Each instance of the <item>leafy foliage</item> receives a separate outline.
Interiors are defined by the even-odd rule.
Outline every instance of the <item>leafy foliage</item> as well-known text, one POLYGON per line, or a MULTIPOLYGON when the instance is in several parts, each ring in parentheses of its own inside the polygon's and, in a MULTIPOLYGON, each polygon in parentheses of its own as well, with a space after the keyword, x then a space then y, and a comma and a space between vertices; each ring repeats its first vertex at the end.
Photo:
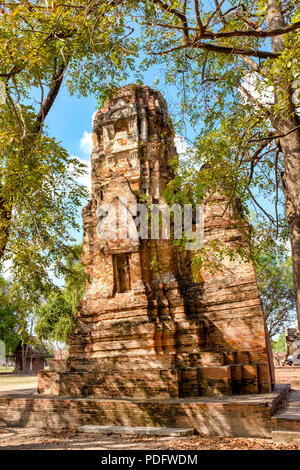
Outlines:
POLYGON ((291 258, 279 253, 268 251, 260 254, 256 270, 258 285, 260 292, 264 313, 269 333, 271 338, 281 333, 296 319, 295 308, 295 299, 292 274, 291 258))
POLYGON ((275 352, 282 353, 286 352, 285 333, 286 332, 282 332, 277 339, 277 340, 272 342, 272 350, 275 352))
POLYGON ((49 272, 59 273, 61 260, 68 250, 67 246, 71 241, 70 228, 79 229, 76 220, 79 208, 87 197, 87 192, 76 180, 86 170, 78 159, 71 158, 61 144, 48 135, 44 123, 64 81, 70 93, 85 96, 93 91, 101 101, 106 92, 105 86, 109 81, 113 84, 126 77, 125 68, 132 68, 132 59, 136 52, 136 47, 130 39, 131 29, 125 24, 123 16, 126 10, 120 8, 122 2, 94 1, 85 4, 78 0, 61 4, 51 3, 40 0, 7 2, 3 5, 0 20, 0 78, 1 82, 0 129, 0 260, 12 262, 11 270, 16 292, 21 285, 25 295, 47 295, 53 287, 49 272))
POLYGON ((0 339, 5 343, 6 349, 6 353, 13 352, 17 345, 19 341, 17 330, 18 322, 17 310, 15 306, 9 301, 8 296, 9 286, 8 282, 1 278, 0 281, 0 339))
POLYGON ((34 308, 34 304, 32 300, 33 296, 29 296, 21 289, 18 291, 15 290, 15 286, 10 282, 0 277, 0 337, 5 343, 7 353, 14 352, 15 348, 20 344, 23 346, 30 343, 33 325, 33 317, 32 312, 34 308))
POLYGON ((75 327, 74 321, 74 317, 72 313, 72 309, 61 292, 51 294, 46 304, 41 307, 38 313, 38 320, 36 326, 36 331, 38 336, 43 339, 52 339, 56 341, 66 342, 68 334, 72 333, 75 327))
POLYGON ((65 283, 64 288, 50 294, 47 300, 36 312, 37 317, 36 330, 37 335, 42 339, 51 340, 62 342, 68 342, 68 336, 73 333, 76 327, 76 321, 78 308, 83 294, 85 290, 85 276, 83 267, 80 261, 81 249, 81 245, 72 245, 66 257, 66 266, 64 267, 65 283))

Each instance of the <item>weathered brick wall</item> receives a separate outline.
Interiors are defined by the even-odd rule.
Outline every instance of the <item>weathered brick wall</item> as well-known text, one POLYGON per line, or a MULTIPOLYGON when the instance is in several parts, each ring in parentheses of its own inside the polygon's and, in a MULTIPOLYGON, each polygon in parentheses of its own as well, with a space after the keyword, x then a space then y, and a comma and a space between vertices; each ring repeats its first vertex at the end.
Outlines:
MULTIPOLYGON (((66 395, 89 395, 101 397, 178 397, 209 395, 229 395, 233 393, 258 393, 270 390, 271 380, 266 337, 261 305, 252 264, 241 260, 230 261, 228 257, 223 260, 222 270, 212 274, 203 269, 199 274, 200 283, 193 283, 190 252, 179 252, 170 240, 111 239, 114 223, 113 219, 102 238, 99 234, 100 223, 106 215, 106 204, 114 205, 117 216, 121 203, 134 204, 141 198, 149 203, 164 203, 163 193, 167 183, 173 176, 171 163, 176 151, 173 140, 173 131, 165 103, 160 93, 147 87, 128 86, 120 89, 111 101, 107 101, 94 118, 92 161, 92 199, 83 212, 84 229, 83 262, 87 277, 87 288, 79 314, 78 330, 71 341, 66 371, 56 371, 40 374, 39 391, 66 395), (117 268, 127 272, 122 282, 131 286, 128 290, 118 292, 120 281, 116 282, 116 263, 121 262, 117 256, 123 254, 122 264, 117 268), (151 269, 152 260, 158 260, 158 268, 151 269)), ((246 222, 238 219, 235 210, 231 206, 223 217, 227 201, 221 195, 210 195, 205 204, 205 242, 218 238, 226 245, 245 245, 245 236, 239 224, 245 226, 246 222)))
POLYGON ((31 396, 21 397, 0 396, 0 426, 17 427, 24 426, 45 428, 75 428, 86 424, 103 425, 173 427, 193 427, 200 435, 209 436, 219 436, 272 437, 272 426, 271 417, 282 401, 285 391, 260 396, 259 401, 256 396, 242 398, 237 396, 228 398, 195 398, 159 400, 153 399, 101 399, 85 397, 80 398, 42 397, 31 396))

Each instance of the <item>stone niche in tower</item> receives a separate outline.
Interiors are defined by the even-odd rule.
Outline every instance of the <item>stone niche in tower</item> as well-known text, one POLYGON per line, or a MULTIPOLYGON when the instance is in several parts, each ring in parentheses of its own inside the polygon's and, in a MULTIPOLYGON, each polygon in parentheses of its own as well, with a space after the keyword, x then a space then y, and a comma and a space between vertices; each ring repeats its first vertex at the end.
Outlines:
MULTIPOLYGON (((271 352, 267 335, 252 262, 225 259, 221 270, 212 274, 202 269, 195 283, 190 272, 193 252, 181 252, 170 239, 133 236, 122 236, 126 231, 119 213, 143 200, 147 205, 164 203, 164 188, 173 177, 172 162, 176 154, 173 129, 164 99, 159 92, 144 86, 130 85, 119 89, 111 100, 107 100, 102 108, 96 113, 93 124, 92 175, 92 199, 83 211, 84 232, 82 261, 85 269, 87 286, 78 315, 78 329, 70 339, 69 357, 66 363, 52 361, 50 370, 39 373, 39 392, 58 395, 89 396, 104 398, 145 398, 192 397, 270 392, 274 379, 271 352)), ((210 193, 204 205, 204 243, 222 235, 227 244, 246 244, 246 239, 239 227, 234 208, 223 215, 227 202, 225 198, 210 193)))

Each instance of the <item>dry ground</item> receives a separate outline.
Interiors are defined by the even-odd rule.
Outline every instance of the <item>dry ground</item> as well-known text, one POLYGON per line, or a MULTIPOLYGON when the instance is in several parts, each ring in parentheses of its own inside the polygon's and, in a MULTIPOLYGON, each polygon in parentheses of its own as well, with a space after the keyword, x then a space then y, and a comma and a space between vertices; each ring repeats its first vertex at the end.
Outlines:
MULTIPOLYGON (((120 450, 141 449, 148 450, 152 449, 171 450, 264 450, 296 450, 299 444, 286 444, 276 443, 271 440, 262 439, 236 438, 209 438, 197 436, 182 438, 163 438, 144 436, 121 436, 115 435, 103 436, 96 434, 87 434, 79 433, 75 430, 71 431, 54 431, 25 428, 0 428, 0 450, 73 450, 78 449, 89 450, 93 449, 100 450, 120 450)), ((0 375, 0 394, 10 393, 14 391, 17 393, 32 393, 36 390, 37 380, 37 376, 11 375, 0 375)))
POLYGON ((271 440, 242 438, 209 438, 196 436, 184 438, 162 438, 143 436, 120 436, 116 435, 104 436, 93 434, 85 434, 74 431, 53 431, 18 428, 2 428, 0 431, 0 450, 114 450, 126 450, 137 449, 148 450, 152 449, 171 450, 295 450, 299 447, 295 444, 286 444, 276 443, 271 440))
POLYGON ((6 374, 0 374, 0 393, 9 392, 16 390, 18 391, 23 390, 36 389, 37 385, 37 375, 22 375, 10 374, 12 375, 6 374))

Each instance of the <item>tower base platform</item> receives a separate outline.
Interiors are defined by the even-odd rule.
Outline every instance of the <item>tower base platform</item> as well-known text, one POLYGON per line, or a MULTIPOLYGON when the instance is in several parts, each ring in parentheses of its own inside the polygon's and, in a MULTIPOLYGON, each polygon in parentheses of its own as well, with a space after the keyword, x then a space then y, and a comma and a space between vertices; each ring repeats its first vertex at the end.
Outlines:
POLYGON ((194 428, 197 433, 204 436, 260 437, 272 438, 272 418, 280 409, 285 407, 290 386, 277 386, 275 393, 257 394, 234 396, 166 399, 104 399, 88 397, 68 397, 13 394, 0 395, 0 427, 35 427, 52 429, 59 428, 76 428, 86 425, 119 426, 165 427, 180 428, 194 428))

